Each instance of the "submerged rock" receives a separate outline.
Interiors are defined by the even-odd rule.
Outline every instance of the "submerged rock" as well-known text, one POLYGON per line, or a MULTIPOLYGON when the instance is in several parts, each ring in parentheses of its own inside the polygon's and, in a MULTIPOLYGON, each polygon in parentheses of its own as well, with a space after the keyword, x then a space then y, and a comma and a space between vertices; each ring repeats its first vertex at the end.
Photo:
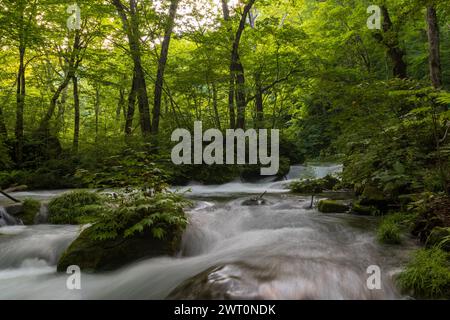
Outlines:
POLYGON ((57 267, 58 272, 65 272, 69 266, 76 265, 80 267, 83 272, 111 271, 139 259, 173 255, 178 251, 181 241, 181 231, 176 231, 168 232, 164 240, 159 240, 154 238, 149 230, 129 237, 119 236, 113 239, 99 240, 94 240, 94 229, 91 226, 83 231, 80 235, 69 247, 60 258, 57 267))
POLYGON ((243 201, 241 205, 244 206, 255 206, 268 205, 269 203, 266 199, 258 197, 254 197, 256 198, 251 198, 244 201, 243 201))
POLYGON ((318 208, 320 212, 325 213, 345 213, 349 211, 349 206, 343 203, 337 201, 327 200, 321 200, 320 202, 319 200, 318 208))

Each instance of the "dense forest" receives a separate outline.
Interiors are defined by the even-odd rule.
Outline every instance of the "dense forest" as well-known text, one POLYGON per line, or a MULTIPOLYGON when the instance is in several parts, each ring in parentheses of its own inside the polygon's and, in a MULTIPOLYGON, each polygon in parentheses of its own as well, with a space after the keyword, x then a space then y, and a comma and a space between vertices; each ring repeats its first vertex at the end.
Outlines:
MULTIPOLYGON (((7 191, 94 188, 141 188, 143 193, 116 196, 123 207, 107 206, 98 194, 73 194, 50 205, 52 223, 87 223, 95 210, 102 211, 101 220, 88 231, 105 246, 121 232, 126 236, 144 232, 149 226, 156 240, 170 234, 177 240, 188 223, 182 212, 187 203, 181 195, 162 193, 170 185, 185 185, 192 181, 208 184, 223 184, 239 178, 246 181, 258 178, 259 167, 247 165, 174 165, 170 160, 172 132, 179 127, 193 130, 195 121, 202 121, 204 129, 280 129, 280 179, 288 173, 290 166, 315 161, 343 163, 344 169, 337 182, 330 178, 296 181, 290 186, 297 194, 320 194, 324 189, 346 190, 356 193, 351 209, 356 213, 382 217, 378 231, 379 241, 393 245, 401 242, 401 234, 410 232, 428 248, 419 250, 399 279, 401 287, 419 297, 450 297, 450 272, 448 251, 450 247, 450 3, 446 0, 168 0, 79 0, 73 4, 60 0, 0 0, 0 188, 7 191), (84 205, 77 219, 64 210, 72 202, 84 205)), ((57 270, 65 270, 77 252, 66 252, 57 270)), ((333 211, 339 211, 340 203, 330 203, 333 211)), ((130 261, 142 254, 130 253, 130 261)))

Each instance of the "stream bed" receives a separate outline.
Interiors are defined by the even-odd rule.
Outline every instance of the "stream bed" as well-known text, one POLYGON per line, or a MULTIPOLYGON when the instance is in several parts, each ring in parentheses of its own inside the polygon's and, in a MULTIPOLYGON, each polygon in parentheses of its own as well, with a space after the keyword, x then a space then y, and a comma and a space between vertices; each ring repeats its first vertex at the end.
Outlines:
MULTIPOLYGON (((183 237, 182 249, 177 257, 165 257, 141 260, 113 272, 97 274, 81 274, 81 290, 68 290, 65 284, 69 275, 56 272, 56 264, 61 254, 81 231, 81 226, 64 226, 44 225, 26 226, 18 225, 0 227, 0 299, 255 299, 404 299, 393 284, 393 276, 401 269, 415 245, 412 240, 407 240, 403 246, 384 246, 377 243, 375 232, 377 219, 346 214, 321 214, 315 209, 308 209, 311 198, 288 194, 287 181, 279 182, 264 181, 257 183, 247 183, 235 182, 219 186, 203 186, 194 184, 188 187, 176 189, 182 191, 190 190, 189 196, 196 204, 188 213, 190 223, 183 237), (381 290, 369 290, 367 286, 368 267, 376 265, 381 269, 381 290), (266 204, 255 206, 245 206, 245 200, 265 192, 266 204)), ((339 165, 317 167, 293 167, 287 179, 300 178, 310 176, 321 177, 339 170, 339 165)), ((61 192, 55 191, 30 193, 16 193, 17 198, 30 197, 42 200, 52 198, 61 192)))

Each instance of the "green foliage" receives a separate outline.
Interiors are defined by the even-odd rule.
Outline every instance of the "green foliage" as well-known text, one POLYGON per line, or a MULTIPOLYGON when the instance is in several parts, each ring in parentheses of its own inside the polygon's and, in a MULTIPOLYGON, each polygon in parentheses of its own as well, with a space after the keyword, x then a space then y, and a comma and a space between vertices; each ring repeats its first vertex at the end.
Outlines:
POLYGON ((136 149, 128 148, 115 155, 104 158, 94 164, 90 164, 90 169, 79 169, 76 174, 76 177, 82 180, 84 184, 91 188, 98 187, 120 187, 137 186, 141 188, 153 189, 157 192, 164 190, 167 186, 166 182, 167 176, 164 171, 160 169, 161 165, 158 166, 155 162, 163 160, 151 154, 150 150, 144 151, 138 151, 141 149, 136 149))
POLYGON ((406 270, 401 273, 398 278, 398 283, 403 290, 412 292, 416 296, 420 298, 450 298, 450 269, 449 254, 437 248, 436 248, 418 250, 415 254, 412 261, 407 265, 406 270))
POLYGON ((321 193, 326 190, 332 190, 339 184, 340 180, 330 175, 328 175, 321 179, 317 179, 311 180, 309 179, 305 180, 301 180, 295 181, 290 184, 290 188, 292 192, 296 193, 305 194, 314 194, 321 193))
POLYGON ((23 212, 20 216, 20 218, 25 225, 30 225, 34 224, 34 220, 36 216, 36 215, 40 210, 41 204, 39 201, 32 199, 25 199, 23 202, 23 212))
POLYGON ((389 244, 400 244, 401 242, 401 230, 395 221, 394 221, 388 217, 383 219, 379 227, 378 226, 377 235, 378 240, 382 243, 389 244))
POLYGON ((25 171, 19 170, 13 170, 9 171, 1 171, 0 174, 0 188, 5 189, 12 186, 19 185, 24 185, 26 184, 29 173, 25 171))
POLYGON ((180 195, 173 193, 158 193, 151 197, 139 192, 125 194, 118 194, 113 204, 101 213, 95 220, 92 228, 94 239, 98 240, 113 239, 119 237, 130 237, 137 233, 142 233, 149 229, 155 239, 160 239, 164 238, 168 230, 184 230, 187 225, 187 219, 183 210, 189 203, 180 195))
POLYGON ((54 199, 50 202, 48 207, 49 215, 49 222, 53 224, 77 224, 89 222, 94 217, 100 214, 104 209, 105 201, 104 197, 94 192, 82 191, 76 191, 64 194, 54 199))
POLYGON ((0 135, 0 170, 3 170, 8 169, 12 166, 13 162, 11 160, 9 155, 10 153, 7 147, 4 143, 0 135))

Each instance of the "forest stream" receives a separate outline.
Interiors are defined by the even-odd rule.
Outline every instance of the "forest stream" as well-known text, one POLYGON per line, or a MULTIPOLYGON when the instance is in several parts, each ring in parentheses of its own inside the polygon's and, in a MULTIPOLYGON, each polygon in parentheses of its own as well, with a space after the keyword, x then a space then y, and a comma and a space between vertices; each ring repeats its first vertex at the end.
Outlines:
MULTIPOLYGON (((56 273, 56 265, 59 257, 80 232, 80 226, 37 225, 33 226, 9 225, 0 228, 0 299, 237 299, 403 299, 393 284, 393 276, 401 269, 414 245, 412 240, 401 247, 381 245, 376 242, 375 228, 377 222, 376 218, 355 216, 347 214, 321 214, 315 209, 309 209, 311 197, 291 195, 286 188, 289 179, 300 178, 312 175, 319 178, 340 170, 340 166, 292 167, 286 181, 278 182, 264 181, 257 183, 246 183, 236 182, 219 186, 202 186, 194 184, 183 190, 190 189, 188 195, 196 204, 188 211, 190 223, 184 235, 181 253, 175 258, 164 257, 139 261, 113 272, 96 274, 82 274, 81 283, 82 289, 70 291, 66 287, 67 274, 56 273), (372 265, 380 266, 382 273, 382 285, 380 290, 368 290, 366 283, 368 277, 367 268, 372 265), (265 192, 264 201, 258 205, 246 205, 245 201, 265 192)), ((47 192, 25 192, 13 194, 19 198, 32 197, 39 200, 52 198, 61 192, 51 191, 47 192)), ((7 218, 3 211, 2 222, 7 218)))

